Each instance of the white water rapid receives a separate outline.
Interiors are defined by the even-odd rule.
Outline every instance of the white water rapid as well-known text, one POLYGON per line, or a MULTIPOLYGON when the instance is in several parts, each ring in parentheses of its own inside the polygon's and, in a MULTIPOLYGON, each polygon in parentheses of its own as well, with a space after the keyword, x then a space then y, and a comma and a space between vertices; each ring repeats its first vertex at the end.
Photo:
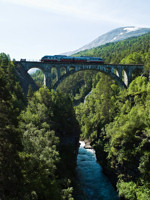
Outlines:
POLYGON ((85 143, 81 141, 80 142, 80 146, 78 155, 77 160, 77 169, 76 167, 79 182, 82 195, 81 194, 79 198, 78 196, 78 200, 119 200, 118 194, 117 193, 110 182, 107 177, 103 174, 101 166, 96 162, 96 158, 94 150, 90 149, 85 149, 84 147, 85 143))

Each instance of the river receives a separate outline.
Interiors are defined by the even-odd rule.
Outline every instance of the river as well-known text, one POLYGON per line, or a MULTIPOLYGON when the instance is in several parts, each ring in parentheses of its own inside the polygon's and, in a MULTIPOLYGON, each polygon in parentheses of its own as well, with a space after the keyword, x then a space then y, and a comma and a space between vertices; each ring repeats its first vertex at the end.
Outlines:
POLYGON ((81 195, 78 198, 78 200, 119 200, 118 194, 117 193, 110 182, 107 177, 103 174, 101 166, 96 162, 96 158, 94 150, 90 149, 85 149, 84 147, 85 143, 81 141, 78 155, 77 160, 77 169, 76 167, 77 172, 78 180, 80 187, 81 191, 81 195))

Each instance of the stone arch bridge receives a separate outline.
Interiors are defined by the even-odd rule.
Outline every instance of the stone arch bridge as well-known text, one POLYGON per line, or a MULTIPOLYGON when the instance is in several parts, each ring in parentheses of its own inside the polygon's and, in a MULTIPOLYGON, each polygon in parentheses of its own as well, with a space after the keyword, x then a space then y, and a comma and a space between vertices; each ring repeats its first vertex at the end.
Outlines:
POLYGON ((132 75, 135 69, 136 70, 143 70, 143 65, 134 65, 106 64, 94 64, 84 63, 80 64, 74 63, 76 64, 70 63, 62 63, 54 62, 50 63, 38 62, 27 61, 26 60, 22 61, 16 61, 16 64, 18 64, 22 66, 27 73, 30 69, 34 68, 38 68, 43 71, 44 77, 44 85, 45 85, 49 88, 51 88, 51 70, 54 66, 56 68, 57 74, 57 81, 53 87, 53 89, 56 89, 57 87, 62 81, 63 80, 71 74, 72 74, 79 71, 86 70, 96 70, 104 73, 109 75, 122 87, 123 87, 127 88, 131 82, 132 80, 132 75), (64 68, 65 70, 65 74, 63 75, 61 75, 61 68, 64 68))

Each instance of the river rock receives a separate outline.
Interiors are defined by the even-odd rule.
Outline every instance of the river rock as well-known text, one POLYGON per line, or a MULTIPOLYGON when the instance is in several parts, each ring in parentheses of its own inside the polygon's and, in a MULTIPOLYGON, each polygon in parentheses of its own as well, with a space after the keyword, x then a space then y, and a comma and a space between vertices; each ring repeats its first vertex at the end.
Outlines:
POLYGON ((90 146, 90 142, 89 142, 85 143, 85 144, 84 148, 87 149, 92 149, 91 144, 90 146))

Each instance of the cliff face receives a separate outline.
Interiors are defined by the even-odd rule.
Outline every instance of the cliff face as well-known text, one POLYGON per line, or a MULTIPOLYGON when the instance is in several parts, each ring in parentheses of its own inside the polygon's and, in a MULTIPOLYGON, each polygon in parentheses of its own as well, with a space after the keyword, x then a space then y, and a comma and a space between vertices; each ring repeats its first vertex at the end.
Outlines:
POLYGON ((93 149, 95 149, 97 161, 99 162, 102 167, 104 173, 109 179, 115 188, 116 188, 116 185, 118 180, 117 176, 119 175, 120 170, 118 169, 112 169, 110 166, 110 164, 107 159, 107 153, 102 149, 98 146, 97 146, 93 149))
POLYGON ((26 96, 27 96, 28 90, 29 85, 31 85, 33 91, 37 91, 39 88, 35 83, 33 79, 31 77, 24 69, 21 65, 17 65, 15 69, 16 69, 16 74, 20 83, 21 86, 25 95, 26 96))
MULTIPOLYGON (((57 131, 56 134, 59 137, 60 141, 60 152, 62 156, 63 160, 64 158, 64 163, 66 163, 66 168, 71 171, 75 169, 76 165, 77 156, 78 152, 79 146, 80 129, 78 122, 75 117, 76 116, 72 114, 72 117, 71 115, 72 111, 70 109, 70 119, 69 117, 64 120, 66 121, 61 120, 61 122, 57 124, 57 127, 63 127, 57 131)), ((64 117, 65 119, 65 115, 61 117, 64 117)), ((68 109, 68 113, 69 115, 69 111, 68 109)))

